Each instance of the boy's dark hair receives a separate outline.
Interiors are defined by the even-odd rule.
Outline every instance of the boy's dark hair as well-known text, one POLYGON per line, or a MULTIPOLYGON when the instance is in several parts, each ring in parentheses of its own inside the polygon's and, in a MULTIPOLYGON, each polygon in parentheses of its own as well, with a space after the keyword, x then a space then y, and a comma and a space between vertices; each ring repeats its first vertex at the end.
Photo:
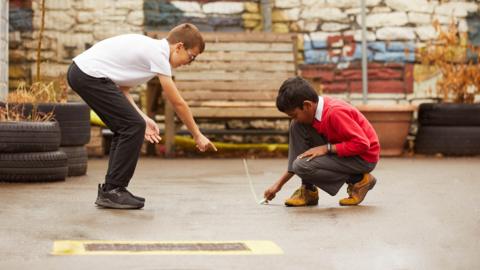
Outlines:
POLYGON ((279 90, 278 95, 276 101, 276 105, 279 111, 284 112, 290 111, 296 108, 303 109, 303 102, 308 100, 313 102, 318 103, 318 95, 310 84, 305 80, 299 77, 293 77, 284 81, 279 90))
POLYGON ((199 54, 203 52, 205 48, 205 43, 203 38, 199 30, 195 25, 189 23, 185 23, 177 26, 170 30, 166 38, 169 44, 175 44, 181 42, 183 43, 186 49, 190 49, 197 48, 199 49, 199 54))

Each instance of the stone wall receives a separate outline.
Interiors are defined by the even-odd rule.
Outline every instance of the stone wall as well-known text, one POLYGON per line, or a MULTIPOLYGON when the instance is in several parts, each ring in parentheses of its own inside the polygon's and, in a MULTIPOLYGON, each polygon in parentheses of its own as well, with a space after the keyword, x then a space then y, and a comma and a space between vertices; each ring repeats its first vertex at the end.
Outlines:
POLYGON ((1 1, 0 4, 0 101, 5 101, 8 90, 8 30, 9 3, 6 1, 1 1))
MULTIPOLYGON (((146 31, 167 31, 179 24, 187 22, 194 23, 202 31, 240 32, 245 30, 243 22, 243 18, 248 15, 248 11, 254 9, 255 13, 254 16, 257 21, 261 20, 261 16, 258 13, 258 4, 254 2, 243 3, 244 1, 171 1, 145 0, 144 4, 145 20, 145 27, 146 31)), ((254 25, 248 25, 251 27, 254 25)))
MULTIPOLYGON (((143 33, 143 1, 139 0, 104 0, 100 1, 90 0, 46 0, 45 31, 43 36, 42 53, 41 76, 45 79, 53 78, 66 73, 68 66, 71 62, 72 58, 99 41, 115 35, 129 33, 143 33)), ((35 56, 41 19, 39 1, 31 1, 29 5, 25 4, 26 1, 9 1, 14 7, 9 16, 17 14, 23 14, 23 20, 13 19, 10 23, 10 53, 11 64, 10 89, 14 89, 22 79, 29 81, 36 76, 35 71, 35 56), (34 14, 30 21, 24 14, 34 14)))
MULTIPOLYGON (((100 40, 119 34, 149 31, 167 31, 179 23, 188 22, 194 23, 203 31, 262 31, 262 18, 259 0, 242 1, 228 0, 220 1, 200 0, 196 1, 140 0, 47 0, 46 25, 42 50, 42 76, 48 78, 64 74, 72 58, 100 40)), ((439 77, 439 73, 420 66, 415 51, 439 35, 431 23, 436 19, 444 27, 453 20, 468 39, 465 43, 480 45, 480 30, 479 1, 469 0, 367 0, 367 29, 370 89, 369 102, 382 104, 405 103, 416 103, 435 97, 435 84, 439 77)), ((347 100, 356 104, 362 101, 360 68, 361 50, 361 35, 360 0, 270 0, 272 7, 272 31, 280 33, 298 33, 300 37, 300 55, 303 62, 301 67, 302 75, 312 81, 318 90, 347 100)), ((9 69, 9 88, 14 89, 21 80, 30 80, 35 77, 35 55, 40 17, 38 0, 10 0, 9 69)), ((264 121, 260 124, 242 123, 242 127, 268 127, 269 123, 264 121)), ((139 91, 134 96, 139 101, 139 91)))
MULTIPOLYGON (((383 61, 413 60, 407 57, 400 59, 395 53, 391 57, 386 50, 387 54, 382 50, 383 55, 375 59, 375 50, 379 43, 384 43, 388 41, 400 41, 408 43, 409 48, 413 44, 419 43, 434 39, 437 35, 432 23, 436 19, 443 25, 447 25, 453 20, 457 23, 461 32, 466 32, 468 28, 466 16, 478 11, 478 2, 470 0, 458 1, 399 0, 366 0, 366 22, 368 31, 367 35, 368 41, 374 43, 374 48, 369 48, 372 60, 383 61)), ((305 50, 320 51, 325 48, 328 37, 333 36, 353 36, 355 42, 361 42, 361 31, 360 0, 275 0, 273 16, 274 30, 281 32, 298 32, 305 33, 305 50)), ((306 63, 335 62, 339 60, 326 57, 321 53, 306 54, 306 63)))
MULTIPOLYGON (((176 1, 154 0, 104 0, 100 1, 90 0, 46 0, 46 14, 45 29, 42 48, 42 76, 48 78, 58 76, 65 72, 68 64, 74 56, 80 53, 96 42, 115 35, 129 33, 142 33, 146 31, 167 31, 177 24, 184 22, 193 22, 203 31, 244 31, 244 15, 251 17, 247 24, 251 27, 260 25, 261 18, 258 5, 255 1, 246 3, 242 1, 176 1)), ((10 13, 10 53, 10 89, 15 89, 22 80, 31 81, 35 76, 35 53, 40 22, 39 0, 9 0, 11 6, 10 13)))
MULTIPOLYGON (((460 32, 464 33, 468 31, 470 37, 478 37, 479 29, 478 21, 473 18, 478 15, 479 2, 470 0, 446 1, 412 0, 366 0, 367 50, 368 62, 403 64, 405 70, 413 69, 412 75, 402 82, 413 84, 403 88, 399 87, 402 79, 376 81, 377 77, 373 77, 374 82, 369 84, 369 88, 373 94, 369 95, 369 99, 382 104, 407 102, 416 103, 435 96, 435 82, 440 78, 438 74, 419 75, 423 69, 418 66, 415 51, 436 38, 438 34, 432 24, 436 19, 444 29, 452 21, 456 23, 460 32), (413 88, 412 92, 406 91, 413 88)), ((360 78, 351 79, 339 76, 332 82, 323 70, 328 67, 339 74, 342 69, 352 66, 357 68, 362 56, 361 49, 361 16, 360 1, 354 0, 275 0, 273 14, 274 30, 280 32, 303 32, 304 65, 302 71, 319 89, 355 103, 360 101, 362 97, 357 88, 360 78), (345 84, 354 86, 344 89, 345 84)), ((391 72, 390 67, 379 68, 376 64, 376 70, 384 74, 391 72)), ((353 72, 358 74, 359 70, 353 72)))
MULTIPOLYGON (((103 1, 85 0, 47 0, 46 29, 44 38, 42 75, 48 77, 56 76, 64 72, 72 57, 78 54, 99 40, 121 33, 141 33, 145 31, 167 31, 177 24, 184 22, 193 22, 203 31, 262 31, 262 19, 259 0, 247 1, 212 1, 206 0, 192 1, 142 0, 103 1)), ((477 39, 479 35, 479 21, 466 18, 470 14, 478 12, 478 2, 470 0, 448 1, 408 0, 367 0, 368 60, 378 62, 415 63, 415 50, 426 42, 435 38, 437 34, 432 24, 436 18, 442 25, 447 25, 452 19, 456 22, 462 32, 470 31, 469 35, 477 39)), ((360 1, 354 0, 272 0, 272 31, 277 32, 295 32, 300 34, 302 54, 305 64, 340 64, 340 68, 361 59, 360 1)), ((10 89, 15 88, 21 79, 34 77, 35 42, 39 25, 38 1, 30 1, 10 0, 10 89)))
POLYGON ((22 42, 29 40, 32 42, 32 35, 33 27, 32 23, 33 13, 31 1, 9 1, 9 55, 9 89, 16 89, 21 81, 31 81, 31 63, 33 59, 30 56, 30 61, 27 57, 27 46, 22 42))

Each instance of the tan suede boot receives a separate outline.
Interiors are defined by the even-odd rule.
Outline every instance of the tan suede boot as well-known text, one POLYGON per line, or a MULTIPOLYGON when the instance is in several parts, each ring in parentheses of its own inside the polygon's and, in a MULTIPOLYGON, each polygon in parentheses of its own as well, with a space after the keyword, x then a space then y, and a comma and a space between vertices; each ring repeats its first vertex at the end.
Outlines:
POLYGON ((315 186, 315 191, 311 191, 306 188, 304 184, 301 187, 294 192, 290 198, 285 201, 285 205, 287 206, 296 207, 306 206, 317 205, 318 203, 319 197, 317 188, 315 186))
POLYGON ((347 198, 341 199, 339 202, 340 205, 345 206, 351 206, 360 204, 364 199, 369 190, 373 189, 376 183, 376 179, 371 174, 367 173, 363 177, 361 181, 355 184, 349 184, 347 188, 347 192, 350 196, 347 198))

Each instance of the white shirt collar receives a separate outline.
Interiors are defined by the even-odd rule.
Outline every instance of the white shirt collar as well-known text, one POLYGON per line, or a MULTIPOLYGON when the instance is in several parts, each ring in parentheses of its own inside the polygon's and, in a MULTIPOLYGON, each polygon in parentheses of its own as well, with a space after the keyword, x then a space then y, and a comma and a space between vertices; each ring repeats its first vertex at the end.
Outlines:
POLYGON ((319 98, 316 111, 315 116, 315 118, 319 121, 321 121, 322 117, 322 115, 324 104, 324 100, 322 96, 319 96, 319 98))

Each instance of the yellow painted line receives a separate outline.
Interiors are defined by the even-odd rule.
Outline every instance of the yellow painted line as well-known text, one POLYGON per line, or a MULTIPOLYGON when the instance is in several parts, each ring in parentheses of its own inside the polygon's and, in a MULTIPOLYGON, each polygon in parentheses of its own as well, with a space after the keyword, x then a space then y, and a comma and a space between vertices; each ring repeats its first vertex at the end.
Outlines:
POLYGON ((268 255, 283 254, 283 250, 272 241, 179 241, 169 242, 139 241, 111 241, 89 240, 81 241, 59 240, 54 242, 52 255, 268 255), (216 251, 202 250, 187 251, 183 250, 156 250, 142 251, 120 250, 88 250, 86 247, 90 244, 104 244, 111 245, 115 244, 126 245, 152 245, 156 244, 163 245, 170 244, 174 245, 183 244, 237 244, 239 243, 245 245, 248 250, 220 250, 216 251))

